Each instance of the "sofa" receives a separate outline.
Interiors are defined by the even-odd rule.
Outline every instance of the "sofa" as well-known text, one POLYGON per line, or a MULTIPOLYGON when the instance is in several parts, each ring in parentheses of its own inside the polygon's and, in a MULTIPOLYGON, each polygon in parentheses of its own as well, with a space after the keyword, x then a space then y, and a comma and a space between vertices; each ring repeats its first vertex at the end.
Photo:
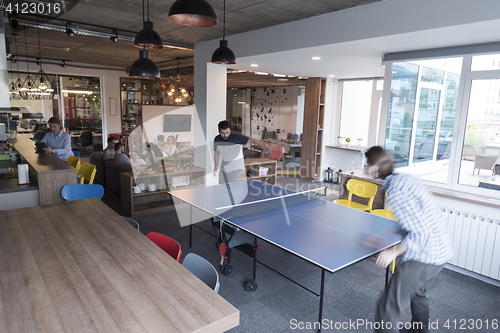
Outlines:
POLYGON ((131 164, 128 164, 114 161, 113 159, 104 160, 103 153, 101 152, 95 152, 90 155, 89 159, 90 163, 96 165, 97 170, 94 182, 103 185, 103 186, 119 196, 121 196, 121 172, 131 172, 132 170, 131 164))

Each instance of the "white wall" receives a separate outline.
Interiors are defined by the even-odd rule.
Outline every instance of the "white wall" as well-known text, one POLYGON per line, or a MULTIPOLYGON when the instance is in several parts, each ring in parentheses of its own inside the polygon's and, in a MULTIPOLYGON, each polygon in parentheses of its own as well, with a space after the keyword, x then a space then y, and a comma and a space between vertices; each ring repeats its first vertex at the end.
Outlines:
POLYGON ((178 135, 177 142, 184 142, 189 141, 194 146, 194 137, 195 109, 194 105, 184 106, 159 106, 143 105, 142 109, 143 119, 143 135, 148 138, 149 142, 156 142, 157 135, 162 134, 165 136, 165 140, 170 135, 174 136, 178 135), (191 130, 190 132, 164 132, 164 119, 163 115, 167 113, 179 115, 192 115, 191 130))
MULTIPOLYGON (((250 119, 250 112, 245 114, 246 121, 249 125, 244 129, 243 134, 260 139, 263 131, 265 126, 268 131, 276 131, 280 128, 279 139, 287 139, 287 133, 298 134, 302 133, 302 127, 298 133, 296 127, 298 118, 297 114, 298 104, 297 106, 299 88, 296 86, 267 86, 269 87, 252 88, 257 90, 255 97, 255 104, 253 108, 254 115, 253 119, 250 119), (252 130, 250 134, 250 122, 252 130)), ((247 103, 251 100, 247 98, 247 103)), ((303 114, 303 105, 302 107, 302 116, 303 114)), ((300 121, 302 124, 302 117, 300 121)))

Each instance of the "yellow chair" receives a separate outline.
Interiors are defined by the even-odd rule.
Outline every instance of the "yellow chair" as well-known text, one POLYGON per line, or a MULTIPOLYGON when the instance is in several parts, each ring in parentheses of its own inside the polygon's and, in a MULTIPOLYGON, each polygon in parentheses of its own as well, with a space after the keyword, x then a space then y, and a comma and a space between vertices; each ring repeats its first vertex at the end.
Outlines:
POLYGON ((386 209, 375 209, 370 211, 370 213, 380 216, 390 219, 394 220, 398 220, 397 219, 392 212, 390 206, 388 202, 388 199, 387 192, 385 192, 385 197, 387 205, 386 209))
POLYGON ((85 184, 85 180, 89 183, 87 184, 93 184, 94 178, 97 170, 95 165, 90 163, 82 163, 80 167, 80 175, 79 184, 85 184))
POLYGON ((346 185, 348 192, 348 199, 340 199, 334 200, 335 203, 360 210, 365 211, 371 211, 372 209, 374 199, 378 189, 378 187, 376 184, 368 182, 355 179, 350 179, 346 185), (353 195, 363 198, 369 199, 367 204, 363 204, 357 203, 352 200, 353 195))
MULTIPOLYGON (((370 211, 370 213, 383 217, 394 220, 398 220, 397 219, 392 212, 388 203, 387 205, 387 209, 375 209, 370 211)), ((394 274, 396 265, 396 260, 395 258, 392 262, 391 272, 394 274)), ((387 199, 387 192, 386 194, 386 201, 387 199)))
POLYGON ((68 164, 75 168, 75 172, 77 175, 80 167, 81 161, 79 157, 75 156, 69 156, 66 162, 68 164))
POLYGON ((389 209, 375 209, 370 211, 370 213, 380 216, 390 219, 394 220, 398 220, 396 218, 390 209, 390 207, 387 208, 389 209))

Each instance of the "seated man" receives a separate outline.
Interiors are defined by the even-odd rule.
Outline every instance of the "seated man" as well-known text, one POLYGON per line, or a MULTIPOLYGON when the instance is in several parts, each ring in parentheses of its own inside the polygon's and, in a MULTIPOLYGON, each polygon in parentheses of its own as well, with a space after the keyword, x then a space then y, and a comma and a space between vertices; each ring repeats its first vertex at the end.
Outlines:
POLYGON ((114 137, 110 136, 107 140, 108 145, 104 151, 103 152, 104 160, 110 159, 114 158, 115 154, 115 146, 118 142, 118 140, 114 137))
POLYGON ((115 146, 115 152, 114 157, 113 159, 118 162, 131 164, 130 158, 125 154, 123 153, 124 149, 124 148, 123 144, 119 143, 116 143, 115 146))

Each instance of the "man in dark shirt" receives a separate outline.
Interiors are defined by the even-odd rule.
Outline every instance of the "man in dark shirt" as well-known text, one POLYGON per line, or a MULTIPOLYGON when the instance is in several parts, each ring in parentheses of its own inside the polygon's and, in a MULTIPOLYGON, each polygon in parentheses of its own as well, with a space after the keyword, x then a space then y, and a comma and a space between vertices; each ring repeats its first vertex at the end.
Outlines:
POLYGON ((123 153, 124 149, 124 146, 120 143, 116 143, 115 146, 115 151, 114 160, 118 162, 131 164, 129 157, 125 154, 123 153))
POLYGON ((111 159, 114 157, 115 153, 115 144, 119 142, 118 141, 115 137, 110 136, 107 140, 108 145, 104 151, 103 152, 104 159, 111 159))
POLYGON ((218 173, 220 164, 221 175, 219 177, 219 183, 221 184, 239 181, 244 168, 244 159, 242 146, 247 144, 249 142, 257 144, 264 149, 267 145, 260 140, 237 133, 233 133, 228 122, 224 120, 218 123, 219 134, 214 138, 214 169, 213 174, 215 178, 218 173))

